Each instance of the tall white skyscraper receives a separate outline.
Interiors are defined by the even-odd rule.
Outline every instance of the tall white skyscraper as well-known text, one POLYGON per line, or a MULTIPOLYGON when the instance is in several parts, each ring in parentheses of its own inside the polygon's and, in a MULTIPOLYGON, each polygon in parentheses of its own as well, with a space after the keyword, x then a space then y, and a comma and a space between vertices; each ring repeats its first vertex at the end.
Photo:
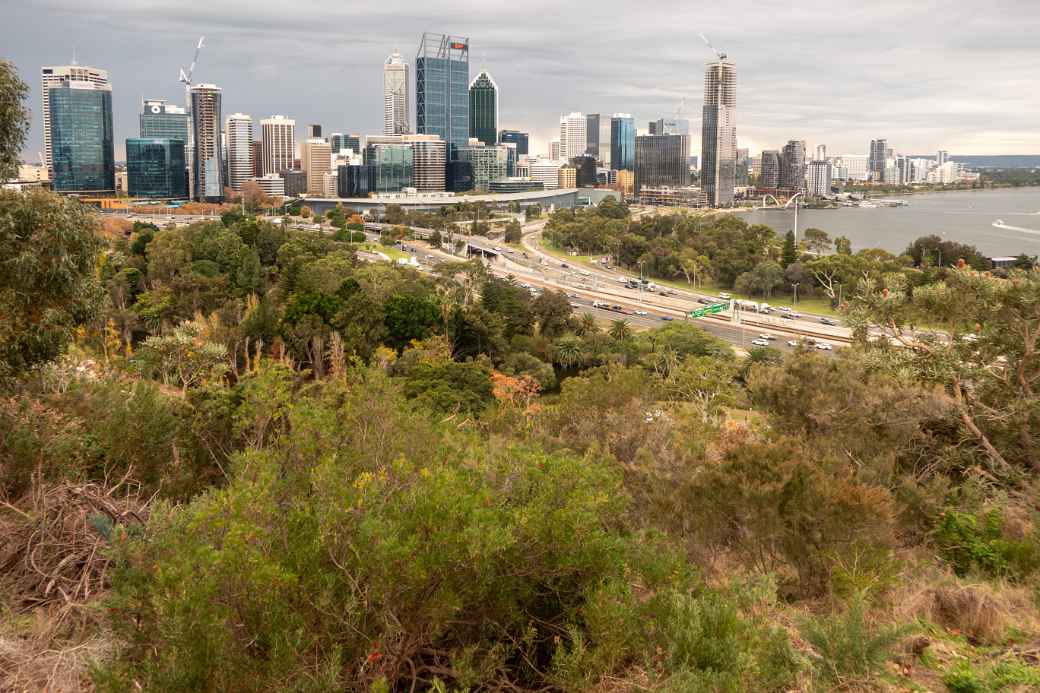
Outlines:
POLYGON ((110 87, 107 70, 74 64, 62 66, 45 66, 41 68, 42 113, 43 119, 44 151, 44 161, 49 180, 54 180, 51 129, 50 96, 50 88, 59 86, 66 81, 86 82, 100 87, 110 87))
POLYGON ((736 105, 736 67, 724 54, 706 66, 702 129, 702 154, 701 179, 704 203, 712 207, 730 206, 733 202, 736 179, 736 136, 735 127, 736 105))
POLYGON ((281 173, 281 171, 293 169, 295 154, 295 120, 287 118, 282 115, 275 115, 261 120, 262 156, 262 170, 264 175, 281 173))
POLYGON ((384 65, 384 134, 405 134, 409 132, 408 66, 399 52, 395 50, 393 54, 387 59, 384 65))
POLYGON ((253 136, 253 124, 252 119, 248 114, 236 113, 227 117, 225 124, 227 154, 228 184, 233 190, 240 191, 243 183, 253 176, 252 146, 253 136))
POLYGON ((587 146, 587 118, 583 113, 573 112, 560 118, 560 158, 566 160, 583 155, 587 146))

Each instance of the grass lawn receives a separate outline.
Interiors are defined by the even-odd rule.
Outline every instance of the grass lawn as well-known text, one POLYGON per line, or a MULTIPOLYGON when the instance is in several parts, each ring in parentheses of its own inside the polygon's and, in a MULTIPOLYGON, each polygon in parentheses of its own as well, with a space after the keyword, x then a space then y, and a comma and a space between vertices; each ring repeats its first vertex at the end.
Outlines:
POLYGON ((391 258, 394 262, 398 259, 408 259, 411 255, 394 246, 386 246, 373 242, 367 242, 359 245, 359 249, 372 253, 382 253, 391 258))
MULTIPOLYGON (((769 303, 774 306, 784 306, 793 307, 799 310, 821 315, 840 317, 840 313, 830 306, 830 298, 823 296, 799 297, 797 305, 793 301, 793 297, 788 295, 776 295, 767 299, 745 295, 730 289, 722 289, 710 283, 694 287, 681 280, 653 278, 652 280, 657 284, 683 290, 693 290, 708 295, 717 295, 721 292, 729 292, 735 299, 769 303)), ((543 240, 540 247, 543 251, 570 263, 603 268, 597 261, 606 254, 584 255, 572 255, 561 249, 547 245, 543 240)), ((636 277, 636 274, 621 268, 614 268, 616 271, 636 277)))

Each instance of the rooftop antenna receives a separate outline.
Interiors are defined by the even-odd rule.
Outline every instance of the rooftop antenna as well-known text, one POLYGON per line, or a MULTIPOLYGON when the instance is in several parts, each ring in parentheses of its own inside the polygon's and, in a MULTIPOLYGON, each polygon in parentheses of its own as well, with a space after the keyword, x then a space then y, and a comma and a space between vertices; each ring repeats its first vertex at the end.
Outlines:
POLYGON ((77 67, 78 63, 78 62, 76 54, 76 48, 77 47, 73 46, 72 65, 77 67))
POLYGON ((714 53, 719 60, 725 60, 727 56, 726 53, 715 48, 708 38, 702 33, 699 34, 700 37, 711 51, 714 53))

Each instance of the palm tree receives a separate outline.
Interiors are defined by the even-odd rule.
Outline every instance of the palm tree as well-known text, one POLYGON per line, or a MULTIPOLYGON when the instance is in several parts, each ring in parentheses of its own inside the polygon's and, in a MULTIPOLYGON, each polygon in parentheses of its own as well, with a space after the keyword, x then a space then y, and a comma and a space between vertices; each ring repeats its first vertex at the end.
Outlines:
POLYGON ((599 332, 599 328, 595 318, 591 313, 583 313, 579 321, 578 326, 576 331, 579 336, 585 336, 595 334, 599 332))
POLYGON ((624 343, 630 340, 633 334, 628 321, 621 319, 612 322, 609 332, 610 337, 617 343, 624 343))
POLYGON ((570 368, 580 363, 583 358, 583 344, 580 338, 574 335, 565 335, 557 339, 552 348, 553 361, 563 368, 570 368))

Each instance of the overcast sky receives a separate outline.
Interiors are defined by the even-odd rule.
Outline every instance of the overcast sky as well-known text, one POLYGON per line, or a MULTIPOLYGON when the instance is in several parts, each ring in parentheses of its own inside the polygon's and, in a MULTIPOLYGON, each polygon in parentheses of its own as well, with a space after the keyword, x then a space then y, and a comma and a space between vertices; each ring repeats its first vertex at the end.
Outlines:
POLYGON ((33 128, 25 156, 33 161, 42 147, 39 83, 40 65, 69 63, 74 48, 80 64, 108 69, 113 86, 117 158, 122 158, 124 138, 137 136, 140 98, 162 97, 183 103, 177 68, 187 66, 199 35, 207 37, 194 78, 223 87, 225 115, 241 110, 257 119, 280 112, 296 119, 298 137, 307 123, 321 123, 327 131, 379 133, 382 126, 382 62, 397 47, 411 65, 423 30, 470 37, 472 77, 483 65, 500 87, 500 127, 531 131, 534 151, 541 152, 557 130, 559 115, 570 112, 632 112, 641 130, 649 120, 674 114, 684 96, 698 152, 704 62, 712 56, 697 34, 702 31, 736 63, 738 72, 737 140, 754 153, 795 138, 826 145, 831 153, 866 153, 870 139, 884 136, 899 153, 929 153, 941 147, 960 154, 1040 154, 1040 51, 1035 33, 1040 22, 1039 0, 876 0, 852 4, 829 0, 623 1, 567 2, 535 0, 425 1, 295 0, 9 0, 0 27, 0 56, 11 58, 32 89, 33 128))

